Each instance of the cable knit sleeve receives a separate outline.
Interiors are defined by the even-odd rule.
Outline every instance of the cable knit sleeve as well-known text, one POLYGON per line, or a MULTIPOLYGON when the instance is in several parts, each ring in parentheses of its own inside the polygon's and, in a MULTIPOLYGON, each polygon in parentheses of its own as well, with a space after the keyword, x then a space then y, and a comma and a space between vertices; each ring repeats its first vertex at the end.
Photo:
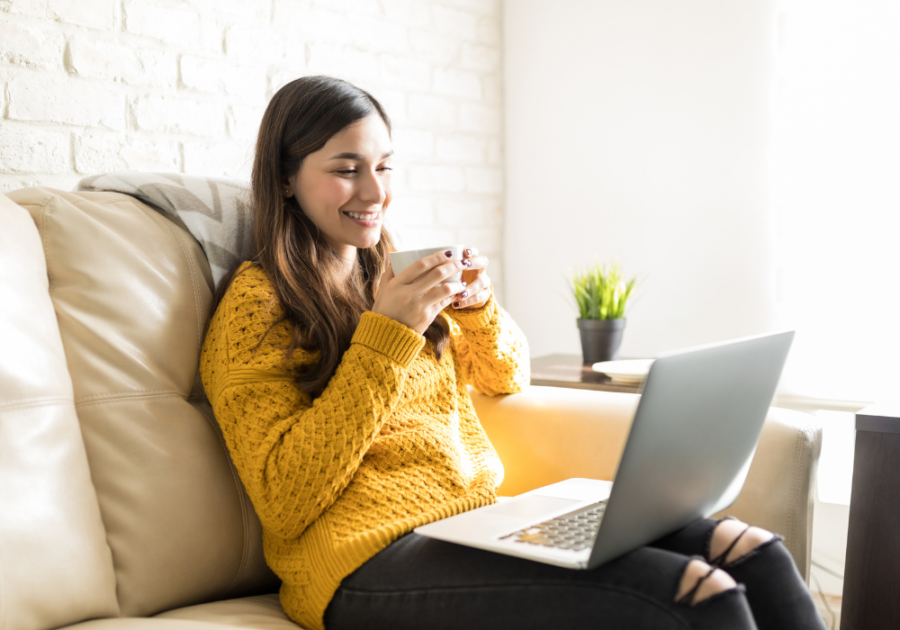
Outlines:
MULTIPOLYGON (((271 326, 282 314, 265 274, 255 267, 237 275, 217 310, 204 343, 201 370, 204 385, 236 467, 265 528, 283 538, 296 538, 331 505, 347 487, 382 425, 396 405, 406 381, 408 367, 424 345, 424 338, 395 320, 369 312, 363 313, 351 345, 321 396, 312 401, 293 382, 283 363, 291 329, 286 322, 271 326)), ((316 355, 298 351, 293 358, 296 365, 317 360, 316 355)))
POLYGON ((453 347, 467 381, 477 390, 488 395, 519 393, 530 381, 530 361, 526 338, 515 322, 497 303, 492 295, 483 307, 471 310, 445 309, 445 313, 449 315, 453 347))

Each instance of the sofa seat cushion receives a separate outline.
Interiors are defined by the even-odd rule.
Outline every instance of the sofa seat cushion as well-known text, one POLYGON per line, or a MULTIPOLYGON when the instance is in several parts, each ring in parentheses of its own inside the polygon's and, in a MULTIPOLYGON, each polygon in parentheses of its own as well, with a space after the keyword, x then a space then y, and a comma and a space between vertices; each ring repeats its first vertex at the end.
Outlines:
POLYGON ((288 618, 281 607, 278 594, 267 594, 212 602, 171 610, 149 618, 114 618, 100 619, 69 626, 64 630, 234 630, 234 628, 243 628, 255 630, 303 630, 288 618))
POLYGON ((289 619, 283 610, 277 593, 218 601, 176 609, 155 616, 154 619, 177 619, 191 621, 198 621, 258 630, 297 630, 301 627, 289 619))

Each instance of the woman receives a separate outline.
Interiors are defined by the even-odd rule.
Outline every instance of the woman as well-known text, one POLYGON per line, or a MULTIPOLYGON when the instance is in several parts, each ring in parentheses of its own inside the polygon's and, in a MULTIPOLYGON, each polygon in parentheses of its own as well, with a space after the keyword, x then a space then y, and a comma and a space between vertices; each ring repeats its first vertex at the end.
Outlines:
POLYGON ((391 143, 389 118, 373 96, 341 80, 308 76, 286 85, 273 97, 261 124, 252 176, 255 210, 254 257, 222 283, 202 354, 201 374, 233 459, 263 525, 266 560, 283 581, 280 599, 288 615, 306 628, 444 628, 553 627, 754 628, 803 628, 821 628, 809 595, 779 537, 733 520, 702 520, 650 547, 641 549, 592 571, 573 571, 426 539, 410 533, 418 525, 495 502, 503 468, 473 410, 466 384, 490 395, 519 392, 529 378, 525 337, 493 298, 486 257, 469 247, 460 263, 442 252, 423 259, 394 277, 387 259, 392 244, 382 222, 391 202, 391 143), (462 282, 446 280, 462 270, 462 282))

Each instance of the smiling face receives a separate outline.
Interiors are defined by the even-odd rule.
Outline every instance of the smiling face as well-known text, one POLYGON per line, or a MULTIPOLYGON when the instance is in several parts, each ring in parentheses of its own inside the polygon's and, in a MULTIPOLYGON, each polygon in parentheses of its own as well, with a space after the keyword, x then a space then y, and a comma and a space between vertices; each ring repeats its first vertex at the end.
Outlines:
POLYGON ((372 114, 348 126, 330 138, 321 149, 306 156, 297 173, 285 183, 285 197, 295 197, 306 216, 316 224, 325 240, 347 261, 354 261, 357 248, 371 248, 379 242, 384 215, 391 201, 391 170, 390 159, 393 152, 390 135, 384 122, 378 114, 372 114))

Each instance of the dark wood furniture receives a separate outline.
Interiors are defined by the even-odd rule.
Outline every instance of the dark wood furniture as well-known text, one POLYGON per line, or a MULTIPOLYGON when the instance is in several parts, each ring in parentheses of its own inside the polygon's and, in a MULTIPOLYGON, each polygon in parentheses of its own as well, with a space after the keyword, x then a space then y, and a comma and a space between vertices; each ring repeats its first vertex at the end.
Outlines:
POLYGON ((553 354, 531 359, 531 384, 536 385, 605 391, 632 393, 639 393, 639 385, 614 384, 608 376, 593 371, 590 365, 583 365, 581 355, 553 354))
POLYGON ((841 618, 841 630, 872 630, 900 628, 900 523, 900 404, 888 405, 873 405, 856 413, 856 437, 841 618))

